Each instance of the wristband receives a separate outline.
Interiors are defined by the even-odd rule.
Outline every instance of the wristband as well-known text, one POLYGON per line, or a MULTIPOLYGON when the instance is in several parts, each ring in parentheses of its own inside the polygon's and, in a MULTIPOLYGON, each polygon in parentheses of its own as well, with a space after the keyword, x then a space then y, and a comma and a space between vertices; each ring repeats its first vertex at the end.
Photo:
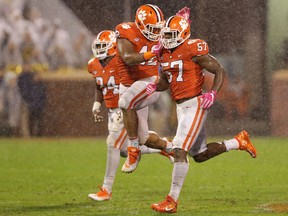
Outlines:
POLYGON ((96 110, 99 110, 101 106, 101 103, 97 101, 95 101, 93 105, 92 112, 96 110))
POLYGON ((153 53, 149 51, 150 52, 144 52, 144 56, 143 54, 144 58, 145 62, 146 61, 150 59, 151 59, 151 58, 156 56, 157 55, 153 53))
POLYGON ((213 90, 211 90, 211 92, 216 98, 217 91, 213 90))

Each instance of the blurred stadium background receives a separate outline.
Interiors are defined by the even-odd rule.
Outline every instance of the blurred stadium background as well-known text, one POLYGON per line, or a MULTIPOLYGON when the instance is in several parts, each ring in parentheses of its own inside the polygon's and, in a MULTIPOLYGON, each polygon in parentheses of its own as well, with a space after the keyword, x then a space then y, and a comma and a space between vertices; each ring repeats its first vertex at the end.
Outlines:
MULTIPOLYGON (((106 121, 101 125, 96 125, 91 114, 91 110, 94 97, 94 82, 86 70, 86 64, 92 56, 90 45, 95 34, 104 29, 114 29, 117 24, 124 21, 134 21, 135 10, 141 5, 149 2, 141 0, 106 1, 94 0, 0 0, 0 45, 1 50, 0 59, 0 136, 33 136, 28 129, 27 117, 28 113, 27 108, 17 84, 18 80, 22 73, 32 71, 38 75, 45 88, 46 102, 42 109, 43 118, 42 122, 36 122, 41 128, 36 135, 48 137, 63 136, 107 136, 106 121)), ((192 29, 192 37, 205 39, 210 47, 210 53, 218 58, 228 73, 228 80, 225 84, 211 113, 207 123, 208 134, 212 136, 232 135, 244 128, 252 135, 259 136, 265 135, 280 136, 288 136, 288 116, 286 112, 288 105, 286 93, 288 89, 288 4, 287 0, 244 0, 240 3, 236 0, 195 0, 183 1, 171 0, 168 5, 166 0, 149 1, 163 9, 165 17, 169 17, 185 6, 191 7, 192 29)), ((150 122, 151 128, 163 135, 173 136, 176 126, 175 105, 169 100, 169 96, 166 91, 151 109, 150 122)), ((207 76, 206 87, 210 85, 211 77, 207 76)))

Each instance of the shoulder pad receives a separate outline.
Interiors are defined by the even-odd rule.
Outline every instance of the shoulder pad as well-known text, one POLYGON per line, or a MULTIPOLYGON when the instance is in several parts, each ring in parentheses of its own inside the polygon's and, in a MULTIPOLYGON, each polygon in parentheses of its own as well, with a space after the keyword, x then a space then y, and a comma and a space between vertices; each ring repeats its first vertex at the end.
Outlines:
POLYGON ((204 40, 200 39, 189 39, 187 42, 187 46, 190 51, 193 57, 194 56, 198 56, 205 55, 209 53, 209 47, 208 45, 204 40))
POLYGON ((95 58, 91 58, 88 62, 88 65, 93 63, 93 62, 95 58))
POLYGON ((127 22, 119 24, 116 28, 116 37, 119 38, 129 38, 133 35, 135 34, 133 28, 133 23, 129 22, 127 22))

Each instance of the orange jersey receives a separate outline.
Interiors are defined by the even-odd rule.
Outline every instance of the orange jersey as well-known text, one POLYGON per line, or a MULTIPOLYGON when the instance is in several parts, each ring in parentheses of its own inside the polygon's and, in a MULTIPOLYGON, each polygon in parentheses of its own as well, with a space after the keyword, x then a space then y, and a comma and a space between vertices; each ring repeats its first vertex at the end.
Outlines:
POLYGON ((198 39, 188 39, 181 45, 176 48, 172 52, 169 50, 163 50, 160 59, 163 70, 170 84, 170 88, 172 100, 177 100, 181 99, 194 97, 202 93, 202 87, 204 80, 204 75, 200 66, 192 61, 192 57, 197 56, 204 55, 209 53, 209 48, 206 42, 202 40, 198 39))
MULTIPOLYGON (((143 63, 131 66, 127 66, 118 53, 116 55, 118 59, 118 66, 120 78, 121 83, 126 86, 130 86, 134 82, 138 80, 153 76, 158 75, 158 63, 156 57, 152 58, 148 61, 143 63)), ((133 46, 136 53, 142 53, 146 52, 151 51, 153 46, 156 46, 158 42, 147 40, 137 27, 135 23, 130 22, 126 23, 119 24, 116 29, 117 38, 121 38, 129 40, 133 46)))
POLYGON ((118 72, 117 59, 116 57, 113 57, 109 63, 104 67, 101 65, 100 61, 96 58, 92 58, 88 63, 88 72, 92 74, 95 79, 97 85, 101 88, 106 107, 109 108, 114 108, 118 107, 119 91, 119 84, 120 84, 118 72))

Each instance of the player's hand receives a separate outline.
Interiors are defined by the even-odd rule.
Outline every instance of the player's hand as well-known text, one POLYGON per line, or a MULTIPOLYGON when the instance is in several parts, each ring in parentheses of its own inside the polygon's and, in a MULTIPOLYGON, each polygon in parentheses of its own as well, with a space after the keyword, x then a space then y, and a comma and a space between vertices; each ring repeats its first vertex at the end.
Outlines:
POLYGON ((93 113, 94 119, 96 123, 99 123, 104 121, 104 120, 103 116, 99 115, 100 111, 99 109, 97 112, 93 113))
POLYGON ((204 95, 198 96, 203 99, 201 103, 201 107, 204 109, 207 109, 211 107, 216 99, 216 91, 213 91, 213 90, 207 93, 202 94, 204 95))
POLYGON ((150 95, 155 92, 157 87, 155 83, 149 83, 146 88, 146 92, 149 96, 150 95))
POLYGON ((94 117, 94 119, 96 123, 103 122, 104 119, 103 116, 99 115, 100 111, 100 109, 101 103, 97 101, 95 101, 92 108, 92 113, 94 117))
POLYGON ((152 53, 158 55, 159 55, 163 47, 163 46, 160 40, 159 40, 158 44, 152 48, 152 53))

